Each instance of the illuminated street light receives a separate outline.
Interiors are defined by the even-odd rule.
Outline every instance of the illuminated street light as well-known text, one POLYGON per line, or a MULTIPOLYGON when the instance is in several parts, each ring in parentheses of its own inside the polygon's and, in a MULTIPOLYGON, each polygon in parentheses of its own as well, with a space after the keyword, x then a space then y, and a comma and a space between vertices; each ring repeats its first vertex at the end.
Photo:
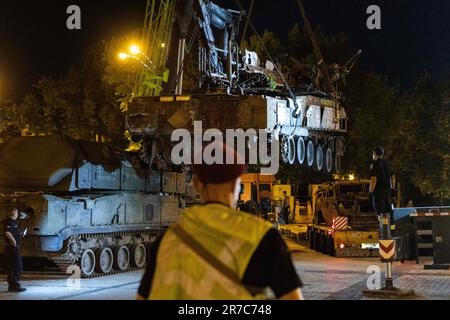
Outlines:
POLYGON ((136 45, 132 45, 129 50, 132 54, 136 55, 141 53, 141 52, 140 48, 136 45))
POLYGON ((134 44, 130 46, 129 51, 131 54, 135 56, 139 55, 144 56, 148 64, 153 66, 154 68, 154 64, 153 63, 147 55, 143 52, 141 50, 138 45, 134 44))
POLYGON ((119 59, 124 60, 131 58, 132 59, 136 60, 142 64, 146 69, 152 71, 152 69, 143 61, 139 58, 137 56, 128 54, 122 52, 118 54, 119 59))
POLYGON ((121 52, 123 53, 119 53, 118 57, 120 58, 118 59, 124 60, 128 58, 129 56, 128 54, 121 52))

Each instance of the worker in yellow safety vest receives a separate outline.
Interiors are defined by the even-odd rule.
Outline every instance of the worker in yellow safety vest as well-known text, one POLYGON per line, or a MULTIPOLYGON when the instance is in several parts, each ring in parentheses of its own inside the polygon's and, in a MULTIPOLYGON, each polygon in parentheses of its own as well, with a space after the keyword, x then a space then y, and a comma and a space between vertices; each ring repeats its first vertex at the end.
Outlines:
MULTIPOLYGON (((238 201, 240 190, 240 176, 245 169, 245 165, 233 164, 198 164, 192 166, 194 187, 202 198, 203 204, 187 208, 176 225, 170 228, 150 246, 147 268, 138 291, 138 299, 162 300, 227 300, 265 298, 273 298, 297 300, 303 299, 301 289, 302 283, 293 265, 290 254, 284 241, 276 229, 269 223, 253 215, 233 209, 238 201)), ((236 151, 222 144, 224 154, 231 151, 236 161, 239 156, 236 151)))

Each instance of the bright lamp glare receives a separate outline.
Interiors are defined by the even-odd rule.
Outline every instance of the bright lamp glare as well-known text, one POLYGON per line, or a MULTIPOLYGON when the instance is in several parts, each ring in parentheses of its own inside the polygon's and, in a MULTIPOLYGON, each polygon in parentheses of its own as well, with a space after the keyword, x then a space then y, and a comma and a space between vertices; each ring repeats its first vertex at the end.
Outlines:
POLYGON ((119 53, 118 57, 120 58, 118 59, 124 60, 128 58, 128 55, 125 53, 119 53))
POLYGON ((139 54, 141 52, 139 47, 136 45, 132 45, 129 50, 130 50, 131 53, 137 55, 135 54, 139 54))

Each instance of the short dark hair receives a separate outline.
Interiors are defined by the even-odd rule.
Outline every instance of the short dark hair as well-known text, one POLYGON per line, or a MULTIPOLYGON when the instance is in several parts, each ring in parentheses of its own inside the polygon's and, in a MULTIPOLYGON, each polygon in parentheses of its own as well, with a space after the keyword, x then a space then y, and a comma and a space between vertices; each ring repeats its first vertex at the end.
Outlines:
POLYGON ((379 157, 383 157, 384 155, 384 151, 383 147, 379 146, 377 148, 376 146, 373 150, 374 153, 379 157))

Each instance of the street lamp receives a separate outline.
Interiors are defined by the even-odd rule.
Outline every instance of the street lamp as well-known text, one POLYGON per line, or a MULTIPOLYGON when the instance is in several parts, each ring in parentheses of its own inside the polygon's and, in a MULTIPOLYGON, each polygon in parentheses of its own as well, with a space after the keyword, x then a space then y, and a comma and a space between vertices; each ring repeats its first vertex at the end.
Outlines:
POLYGON ((149 66, 143 61, 134 55, 132 55, 125 53, 122 52, 118 54, 119 59, 124 60, 131 58, 132 59, 136 60, 140 63, 148 70, 152 71, 152 67, 151 69, 150 66, 149 66))
POLYGON ((124 60, 128 58, 128 55, 125 53, 121 52, 122 53, 119 53, 118 57, 120 58, 118 59, 124 60))
POLYGON ((132 45, 129 50, 132 54, 136 55, 141 53, 141 52, 140 48, 136 45, 132 45))
POLYGON ((135 56, 140 55, 144 57, 148 61, 146 62, 154 67, 154 65, 153 63, 147 55, 143 52, 141 50, 138 45, 134 44, 130 46, 129 51, 131 54, 135 56))

